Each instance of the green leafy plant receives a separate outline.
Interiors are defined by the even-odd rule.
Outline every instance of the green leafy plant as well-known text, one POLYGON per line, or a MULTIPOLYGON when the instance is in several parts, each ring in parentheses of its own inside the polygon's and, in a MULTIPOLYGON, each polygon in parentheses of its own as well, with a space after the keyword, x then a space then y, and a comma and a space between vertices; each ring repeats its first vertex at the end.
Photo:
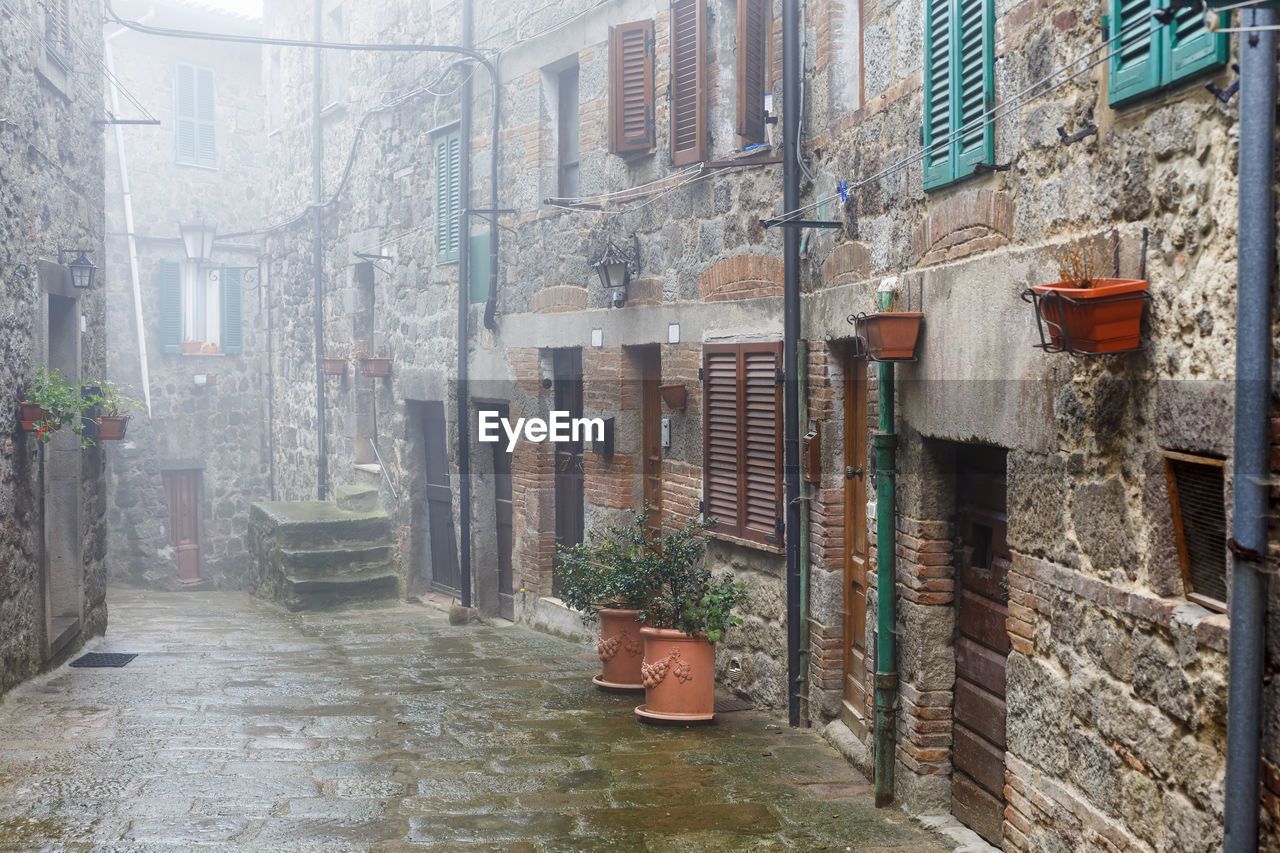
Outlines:
MULTIPOLYGON (((38 440, 45 444, 51 440, 54 432, 64 425, 69 425, 76 435, 82 435, 84 428, 83 418, 93 405, 82 393, 82 385, 67 383, 56 369, 48 369, 42 365, 38 369, 35 379, 27 386, 22 402, 27 405, 39 406, 46 415, 35 423, 38 440)), ((88 437, 82 437, 81 447, 92 446, 93 442, 88 437)))
POLYGON ((89 380, 82 386, 91 406, 98 407, 102 416, 117 417, 125 416, 129 410, 143 410, 143 404, 127 393, 133 389, 129 385, 109 379, 89 380))
POLYGON ((663 550, 653 561, 653 593, 639 616, 640 620, 656 628, 679 630, 691 636, 701 636, 716 644, 727 628, 741 624, 742 620, 732 612, 735 608, 751 601, 745 584, 736 581, 730 573, 716 579, 710 568, 701 564, 706 548, 704 532, 715 525, 714 519, 689 522, 685 527, 662 538, 663 550))
POLYGON ((633 515, 629 524, 607 526, 603 533, 588 531, 586 541, 569 547, 557 545, 557 575, 561 582, 560 596, 565 603, 581 612, 584 623, 594 620, 600 607, 639 609, 646 605, 654 585, 654 558, 662 549, 662 540, 645 527, 650 511, 647 506, 633 515))

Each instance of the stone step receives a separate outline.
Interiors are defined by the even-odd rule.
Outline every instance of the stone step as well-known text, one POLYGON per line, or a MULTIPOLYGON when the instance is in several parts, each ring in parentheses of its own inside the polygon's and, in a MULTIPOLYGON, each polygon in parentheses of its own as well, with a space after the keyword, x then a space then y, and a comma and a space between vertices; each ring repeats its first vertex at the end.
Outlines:
POLYGON ((318 573, 349 574, 372 568, 393 570, 393 546, 386 544, 321 549, 281 549, 282 565, 287 575, 298 577, 313 577, 318 573))
POLYGON ((350 578, 332 577, 300 579, 296 578, 285 578, 282 604, 292 611, 334 609, 357 603, 394 600, 400 597, 400 579, 395 573, 383 573, 350 578))
POLYGON ((313 501, 309 502, 261 502, 253 505, 251 522, 267 531, 283 550, 316 550, 385 544, 392 539, 391 519, 383 512, 355 512, 342 509, 331 503, 313 501))

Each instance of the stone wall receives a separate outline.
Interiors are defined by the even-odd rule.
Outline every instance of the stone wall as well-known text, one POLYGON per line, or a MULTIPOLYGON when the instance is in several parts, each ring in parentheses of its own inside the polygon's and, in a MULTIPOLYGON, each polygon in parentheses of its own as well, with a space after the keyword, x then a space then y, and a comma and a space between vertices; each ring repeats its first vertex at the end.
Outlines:
POLYGON ((106 340, 103 312, 103 152, 100 127, 92 122, 102 118, 100 5, 86 0, 70 3, 69 41, 45 43, 45 18, 42 4, 18 0, 0 18, 0 177, 0 387, 6 390, 0 413, 0 644, 0 692, 77 649, 82 640, 105 631, 105 469, 110 453, 101 445, 82 450, 77 437, 61 429, 47 445, 21 430, 15 413, 24 389, 42 365, 54 368, 69 382, 103 376, 106 340), (88 250, 98 270, 96 287, 84 292, 72 289, 67 268, 58 263, 58 247, 88 250))

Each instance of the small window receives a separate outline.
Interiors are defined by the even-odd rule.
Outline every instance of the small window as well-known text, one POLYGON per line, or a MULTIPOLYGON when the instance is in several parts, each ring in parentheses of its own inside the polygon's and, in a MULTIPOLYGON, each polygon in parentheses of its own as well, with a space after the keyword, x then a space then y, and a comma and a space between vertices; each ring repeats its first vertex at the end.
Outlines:
POLYGON ((706 28, 707 15, 706 0, 671 0, 671 79, 670 83, 671 143, 672 164, 677 166, 700 162, 706 159, 708 150, 706 28))
POLYGON ((200 350, 211 344, 218 353, 238 354, 243 351, 242 305, 243 299, 243 271, 238 268, 203 269, 189 262, 162 261, 159 268, 161 350, 173 353, 184 351, 183 344, 199 344, 191 349, 200 350))
POLYGON ((436 135, 434 142, 436 177, 436 261, 441 262, 453 261, 459 258, 462 208, 462 194, 460 168, 460 132, 453 131, 436 135))
MULTIPOLYGON (((1108 103, 1115 106, 1154 92, 1179 81, 1225 64, 1230 49, 1227 35, 1210 32, 1205 26, 1204 13, 1199 5, 1186 5, 1178 8, 1170 25, 1162 26, 1152 18, 1152 12, 1170 7, 1170 0, 1109 0, 1107 36, 1114 39, 1125 32, 1109 49, 1113 53, 1108 62, 1108 103)), ((1223 26, 1227 25, 1229 12, 1219 16, 1223 26)))
POLYGON ((764 96, 769 90, 769 53, 772 5, 771 0, 738 0, 738 27, 736 83, 737 89, 737 132, 746 141, 757 142, 765 140, 764 96))
POLYGON ((72 45, 71 34, 70 0, 45 0, 45 45, 47 55, 64 68, 68 68, 72 45))
POLYGON ((704 514, 717 520, 716 533, 758 542, 775 543, 780 541, 782 397, 778 375, 781 347, 779 342, 705 345, 704 349, 704 514))
POLYGON ((180 62, 175 68, 175 95, 176 163, 216 167, 216 143, 214 71, 180 62))
POLYGON ((926 152, 924 163, 924 189, 944 186, 974 174, 978 165, 994 162, 994 139, 991 119, 983 117, 994 101, 993 42, 993 0, 926 0, 924 99, 923 139, 926 152))
POLYGON ((557 195, 562 198, 577 198, 579 194, 579 70, 576 64, 559 72, 557 76, 557 122, 556 131, 558 155, 557 160, 557 195))
POLYGON ((1165 450, 1164 457, 1172 513, 1185 590, 1188 598, 1212 609, 1225 611, 1227 599, 1227 571, 1226 526, 1223 460, 1165 450))
POLYGON ((654 25, 652 19, 611 27, 609 33, 609 148, 612 153, 626 155, 637 154, 650 151, 655 144, 654 117, 654 25))

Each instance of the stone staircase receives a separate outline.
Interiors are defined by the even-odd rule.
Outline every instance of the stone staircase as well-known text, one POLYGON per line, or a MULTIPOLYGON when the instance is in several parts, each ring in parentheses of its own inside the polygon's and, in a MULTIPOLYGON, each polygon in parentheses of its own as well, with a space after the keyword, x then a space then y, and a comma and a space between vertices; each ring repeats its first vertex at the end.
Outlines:
POLYGON ((339 608, 350 604, 399 598, 402 587, 396 567, 396 547, 389 516, 377 510, 377 492, 372 488, 339 487, 337 501, 261 502, 251 507, 249 577, 253 594, 279 603, 292 611, 339 608))

